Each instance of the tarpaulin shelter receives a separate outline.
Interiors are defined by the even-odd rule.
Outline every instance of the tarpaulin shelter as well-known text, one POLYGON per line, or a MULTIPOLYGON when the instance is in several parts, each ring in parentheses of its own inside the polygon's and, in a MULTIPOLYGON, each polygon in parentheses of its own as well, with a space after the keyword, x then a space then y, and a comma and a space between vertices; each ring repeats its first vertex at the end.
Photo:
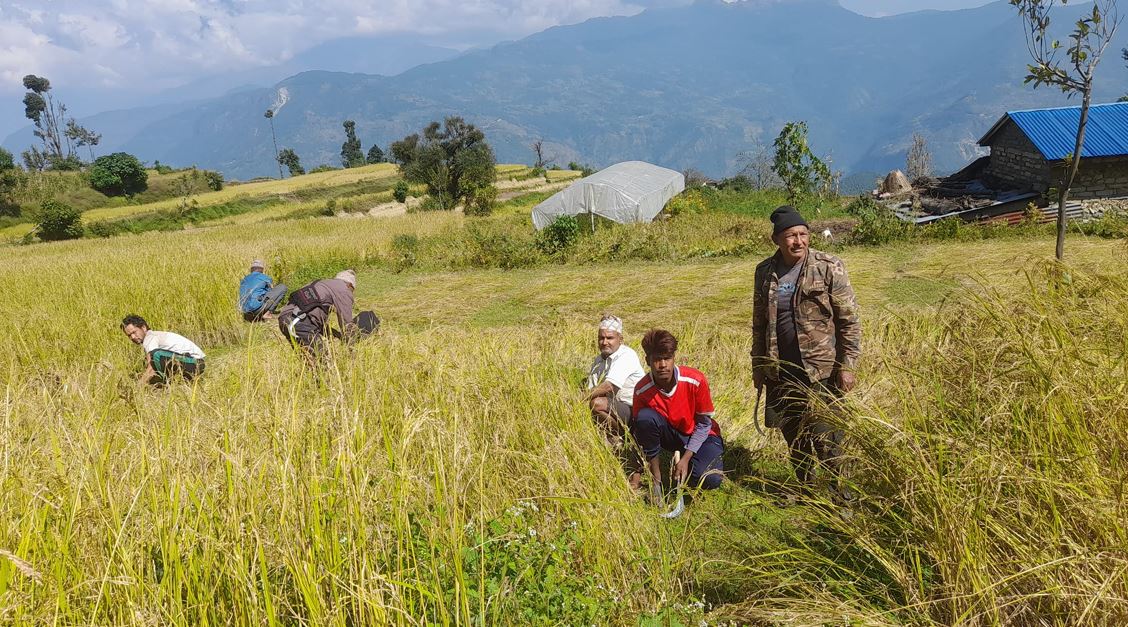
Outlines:
POLYGON ((650 222, 663 208, 669 200, 684 190, 684 176, 676 171, 639 161, 629 161, 616 164, 577 181, 536 206, 532 210, 533 223, 538 230, 552 223, 558 216, 587 214, 596 215, 621 223, 650 222))

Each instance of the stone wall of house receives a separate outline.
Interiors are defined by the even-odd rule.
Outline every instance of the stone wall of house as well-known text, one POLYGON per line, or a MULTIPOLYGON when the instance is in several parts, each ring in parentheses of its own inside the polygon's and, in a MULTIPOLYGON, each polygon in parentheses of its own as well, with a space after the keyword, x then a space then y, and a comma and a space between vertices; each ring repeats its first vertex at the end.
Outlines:
POLYGON ((991 153, 989 165, 982 174, 985 182, 995 187, 1027 191, 1043 192, 1051 186, 1051 168, 1034 145, 1013 121, 1008 121, 1002 130, 996 134, 990 146, 991 153))
MULTIPOLYGON (((1076 178, 1070 192, 1070 198, 1079 200, 1118 197, 1128 196, 1128 156, 1121 157, 1094 159, 1083 159, 1076 178)), ((1060 180, 1061 174, 1061 168, 1054 168, 1054 180, 1060 180)))

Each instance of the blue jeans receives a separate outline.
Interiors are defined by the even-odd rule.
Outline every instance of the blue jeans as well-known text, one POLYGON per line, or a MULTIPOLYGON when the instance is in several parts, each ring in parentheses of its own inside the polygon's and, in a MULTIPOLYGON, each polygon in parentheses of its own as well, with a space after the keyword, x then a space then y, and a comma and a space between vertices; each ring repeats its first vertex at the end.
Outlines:
MULTIPOLYGON (((691 437, 677 431, 664 416, 650 408, 643 408, 631 424, 631 432, 637 444, 642 448, 646 461, 658 456, 662 450, 683 452, 691 437)), ((695 487, 699 485, 705 489, 713 489, 719 487, 722 477, 720 473, 723 469, 722 459, 724 448, 723 440, 719 436, 710 435, 690 460, 690 473, 687 485, 695 487)))

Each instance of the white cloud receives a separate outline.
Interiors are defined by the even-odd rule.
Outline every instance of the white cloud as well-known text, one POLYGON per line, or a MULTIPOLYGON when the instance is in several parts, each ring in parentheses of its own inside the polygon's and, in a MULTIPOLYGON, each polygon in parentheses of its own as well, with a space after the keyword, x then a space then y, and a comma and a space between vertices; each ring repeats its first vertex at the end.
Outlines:
POLYGON ((578 22, 592 17, 638 13, 647 4, 667 4, 683 0, 531 0, 160 0, 111 0, 95 3, 88 0, 23 0, 0 8, 0 93, 21 92, 18 79, 28 73, 42 74, 73 89, 99 86, 162 87, 183 83, 205 74, 275 64, 329 39, 361 34, 414 33, 433 38, 465 32, 496 33, 498 39, 514 39, 554 25, 578 22))

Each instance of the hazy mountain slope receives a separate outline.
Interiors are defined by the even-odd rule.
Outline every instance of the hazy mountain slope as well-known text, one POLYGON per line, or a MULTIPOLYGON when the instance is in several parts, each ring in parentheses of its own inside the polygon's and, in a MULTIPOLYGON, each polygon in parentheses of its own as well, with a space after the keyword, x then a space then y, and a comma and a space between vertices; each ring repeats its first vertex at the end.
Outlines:
MULTIPOLYGON (((216 167, 239 179, 273 172, 269 128, 261 113, 284 92, 288 100, 275 119, 280 145, 295 148, 307 166, 339 161, 343 119, 354 119, 365 149, 374 141, 383 145, 446 115, 461 114, 483 127, 502 161, 531 161, 530 142, 543 136, 560 163, 573 159, 604 165, 625 159, 644 159, 675 168, 696 167, 716 176, 733 171, 737 152, 771 142, 784 122, 807 120, 814 148, 846 172, 884 169, 901 164, 912 132, 919 131, 930 139, 938 169, 956 169, 974 153, 974 142, 1005 109, 1068 104, 1057 91, 1045 88, 1035 91, 1022 84, 1026 54, 1017 17, 1005 1, 965 11, 915 13, 879 19, 860 16, 826 0, 799 0, 794 2, 757 4, 704 1, 688 7, 648 11, 633 17, 595 19, 579 25, 553 28, 522 40, 412 69, 394 77, 321 72, 301 73, 274 87, 231 94, 140 129, 124 147, 145 159, 216 167)), ((1098 100, 1112 99, 1128 85, 1122 63, 1111 57, 1103 68, 1098 100)))

